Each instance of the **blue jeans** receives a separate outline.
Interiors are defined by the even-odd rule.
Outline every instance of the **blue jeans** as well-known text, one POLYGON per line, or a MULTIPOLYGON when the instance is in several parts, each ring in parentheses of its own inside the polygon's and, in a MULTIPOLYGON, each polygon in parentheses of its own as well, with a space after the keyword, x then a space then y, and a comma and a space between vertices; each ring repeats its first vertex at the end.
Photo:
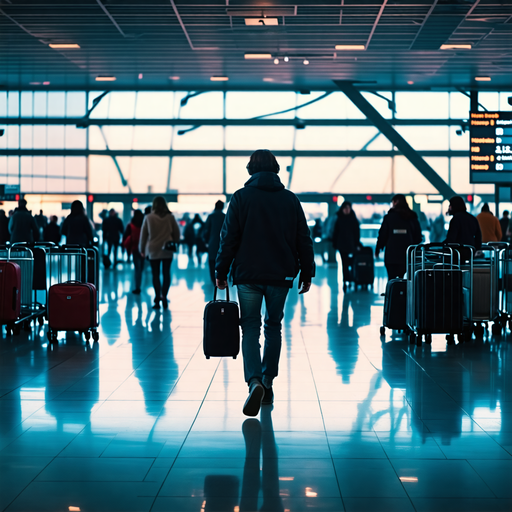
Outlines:
POLYGON ((262 381, 265 376, 265 381, 270 382, 278 375, 278 367, 281 349, 282 338, 281 333, 281 324, 284 314, 284 306, 289 289, 284 287, 250 284, 252 285, 238 285, 238 294, 240 305, 241 317, 240 321, 242 330, 242 350, 244 362, 244 372, 245 380, 248 384, 254 378, 262 381), (261 359, 260 345, 261 311, 263 297, 265 301, 266 311, 264 321, 264 334, 265 340, 263 354, 261 359))

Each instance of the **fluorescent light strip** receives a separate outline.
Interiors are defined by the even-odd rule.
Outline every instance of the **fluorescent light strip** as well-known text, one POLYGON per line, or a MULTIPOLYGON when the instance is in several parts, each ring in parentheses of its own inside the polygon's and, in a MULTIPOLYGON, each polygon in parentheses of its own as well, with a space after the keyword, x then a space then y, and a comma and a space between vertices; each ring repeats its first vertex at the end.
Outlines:
POLYGON ((335 48, 337 50, 354 50, 361 51, 366 49, 365 45, 336 45, 335 48))
POLYGON ((229 79, 228 77, 224 76, 213 76, 209 79, 212 81, 228 81, 229 79))
POLYGON ((244 56, 244 58, 248 60, 253 59, 271 59, 272 57, 273 56, 269 53, 245 53, 244 56))
POLYGON ((79 45, 75 43, 51 43, 50 42, 49 47, 55 49, 80 49, 79 45))
POLYGON ((98 81, 115 81, 116 79, 116 77, 114 76, 97 76, 95 80, 98 81))
POLYGON ((483 76, 479 77, 475 77, 475 81, 491 81, 491 77, 486 76, 483 76))
POLYGON ((250 26, 273 26, 278 25, 278 18, 245 18, 245 25, 250 26))
POLYGON ((473 45, 469 44, 444 44, 439 48, 442 50, 446 50, 465 49, 471 49, 473 45))

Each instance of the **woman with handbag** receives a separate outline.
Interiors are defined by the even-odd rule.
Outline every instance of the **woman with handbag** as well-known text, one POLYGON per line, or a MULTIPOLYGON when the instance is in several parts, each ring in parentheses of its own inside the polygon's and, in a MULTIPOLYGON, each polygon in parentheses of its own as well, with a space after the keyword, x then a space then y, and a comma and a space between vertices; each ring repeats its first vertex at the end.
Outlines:
POLYGON ((163 197, 159 196, 154 199, 151 212, 145 218, 142 226, 139 244, 139 248, 142 258, 147 257, 150 263, 152 274, 154 291, 155 289, 154 309, 160 309, 160 301, 164 309, 167 309, 168 303, 167 295, 170 287, 171 280, 170 269, 174 253, 176 250, 176 244, 180 239, 180 234, 179 227, 175 218, 168 208, 166 201, 163 197), (160 276, 162 268, 163 280, 161 283, 160 276))

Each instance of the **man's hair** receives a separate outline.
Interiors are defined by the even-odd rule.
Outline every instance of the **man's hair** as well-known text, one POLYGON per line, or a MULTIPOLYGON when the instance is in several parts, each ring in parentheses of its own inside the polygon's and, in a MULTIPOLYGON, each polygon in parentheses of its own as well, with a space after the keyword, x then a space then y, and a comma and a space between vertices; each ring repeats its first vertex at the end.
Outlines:
POLYGON ((263 149, 259 149, 252 154, 249 161, 247 165, 247 169, 250 175, 253 175, 259 172, 273 172, 277 174, 279 172, 280 168, 275 157, 269 150, 263 149))
POLYGON ((220 200, 218 200, 215 204, 215 210, 222 210, 224 207, 224 202, 220 200))
POLYGON ((508 216, 509 215, 509 211, 508 210, 504 210, 503 215, 504 216, 508 216))
POLYGON ((452 214, 458 213, 462 213, 467 211, 466 205, 464 199, 460 196, 455 196, 451 198, 449 202, 451 207, 452 214))
POLYGON ((27 201, 24 199, 20 199, 18 203, 19 208, 26 208, 27 204, 27 201))

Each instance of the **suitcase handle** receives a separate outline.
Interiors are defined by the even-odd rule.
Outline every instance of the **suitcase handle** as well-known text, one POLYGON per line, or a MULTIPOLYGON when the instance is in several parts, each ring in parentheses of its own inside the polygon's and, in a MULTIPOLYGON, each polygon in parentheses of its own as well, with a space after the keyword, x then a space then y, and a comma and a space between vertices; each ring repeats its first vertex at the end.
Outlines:
MULTIPOLYGON (((214 295, 213 300, 216 301, 217 299, 217 292, 218 288, 219 287, 215 286, 214 291, 214 295)), ((229 286, 227 286, 226 289, 226 300, 228 301, 230 300, 229 295, 229 286)))

